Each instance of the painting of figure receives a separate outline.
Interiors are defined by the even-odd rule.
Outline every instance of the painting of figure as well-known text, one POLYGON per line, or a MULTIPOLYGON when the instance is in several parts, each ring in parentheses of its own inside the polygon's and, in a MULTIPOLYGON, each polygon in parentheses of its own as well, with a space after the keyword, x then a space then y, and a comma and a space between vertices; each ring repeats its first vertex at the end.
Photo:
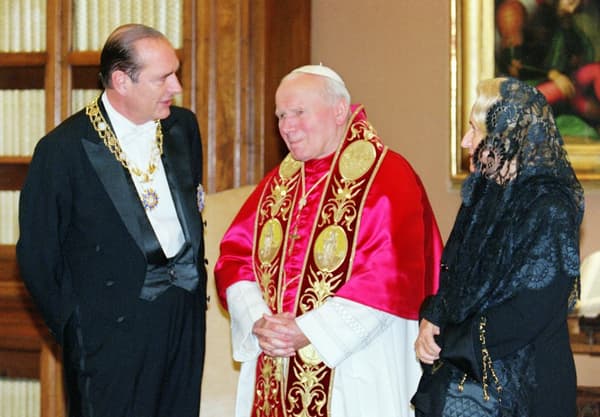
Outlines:
POLYGON ((559 129, 568 144, 600 144, 600 0, 495 0, 495 71, 497 76, 504 75, 516 77, 537 87, 551 104, 559 129))

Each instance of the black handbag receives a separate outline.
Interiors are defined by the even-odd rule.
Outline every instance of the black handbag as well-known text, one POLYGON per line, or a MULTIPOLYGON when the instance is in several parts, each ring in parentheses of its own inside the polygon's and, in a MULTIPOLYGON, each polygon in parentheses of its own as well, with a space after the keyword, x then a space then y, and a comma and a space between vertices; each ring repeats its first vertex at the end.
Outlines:
POLYGON ((489 390, 488 394, 484 393, 482 383, 468 377, 462 383, 456 384, 451 382, 447 389, 446 398, 443 415, 458 417, 476 417, 491 416, 495 417, 501 415, 500 405, 495 390, 489 390))
POLYGON ((482 383, 470 377, 464 377, 464 371, 460 370, 451 363, 441 360, 432 366, 424 366, 423 374, 416 392, 411 401, 415 408, 415 417, 497 417, 501 416, 500 402, 496 390, 488 388, 488 396, 484 394, 482 383), (462 390, 458 387, 462 385, 462 390))

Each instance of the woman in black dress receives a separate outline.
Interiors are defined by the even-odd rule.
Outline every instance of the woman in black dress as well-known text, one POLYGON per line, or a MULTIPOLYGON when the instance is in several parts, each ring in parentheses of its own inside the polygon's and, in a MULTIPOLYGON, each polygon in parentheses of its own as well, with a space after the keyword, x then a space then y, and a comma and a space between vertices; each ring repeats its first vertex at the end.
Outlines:
POLYGON ((549 106, 538 90, 512 78, 498 78, 482 81, 478 87, 478 96, 471 112, 470 127, 461 144, 471 154, 471 173, 462 187, 462 203, 442 258, 440 288, 437 294, 424 302, 419 334, 414 348, 425 369, 413 400, 417 417, 452 416, 570 417, 576 416, 576 378, 567 325, 567 313, 577 300, 579 277, 579 231, 584 209, 583 191, 571 167, 549 106))

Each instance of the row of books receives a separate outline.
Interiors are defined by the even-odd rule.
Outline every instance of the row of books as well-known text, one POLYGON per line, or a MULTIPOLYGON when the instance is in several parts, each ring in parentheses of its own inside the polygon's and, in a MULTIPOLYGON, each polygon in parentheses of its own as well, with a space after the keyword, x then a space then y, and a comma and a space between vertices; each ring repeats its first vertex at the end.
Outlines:
MULTIPOLYGON (((45 133, 45 103, 44 90, 0 90, 0 157, 13 156, 31 156, 37 142, 45 133)), ((95 89, 74 89, 71 93, 71 114, 82 109, 92 100, 100 94, 101 90, 95 89)), ((180 95, 175 97, 175 104, 181 105, 182 97, 180 95)))
POLYGON ((71 108, 72 114, 82 109, 96 97, 100 94, 101 90, 95 89, 76 89, 72 90, 71 99, 71 108))
MULTIPOLYGON (((0 244, 7 245, 12 245, 16 244, 19 235, 18 222, 18 209, 19 191, 0 191, 0 244)), ((0 417, 5 415, 0 412, 0 417)), ((0 399, 0 405, 2 402, 0 399)))
MULTIPOLYGON (((0 90, 0 156, 31 156, 37 141, 45 134, 45 102, 44 90, 0 90)), ((77 89, 72 91, 71 111, 75 112, 81 109, 101 92, 100 90, 90 89, 77 89)))
POLYGON ((45 130, 45 99, 44 90, 0 90, 0 156, 22 156, 31 155, 36 143, 43 134, 45 130))
POLYGON ((0 416, 5 417, 39 417, 41 413, 40 400, 41 402, 41 393, 40 384, 38 380, 0 378, 0 416))
POLYGON ((115 27, 125 23, 142 23, 153 27, 162 32, 173 44, 175 48, 180 48, 182 44, 183 8, 183 0, 73 0, 73 7, 73 50, 100 50, 106 39, 115 27))
MULTIPOLYGON (((181 48, 183 41, 182 31, 183 27, 183 0, 73 0, 73 50, 100 50, 105 40, 114 28, 125 23, 144 23, 157 29, 166 35, 176 48, 181 48)), ((38 52, 46 50, 47 13, 47 0, 0 0, 0 52, 38 52)))
POLYGON ((46 50, 46 0, 0 0, 0 52, 37 52, 46 50))

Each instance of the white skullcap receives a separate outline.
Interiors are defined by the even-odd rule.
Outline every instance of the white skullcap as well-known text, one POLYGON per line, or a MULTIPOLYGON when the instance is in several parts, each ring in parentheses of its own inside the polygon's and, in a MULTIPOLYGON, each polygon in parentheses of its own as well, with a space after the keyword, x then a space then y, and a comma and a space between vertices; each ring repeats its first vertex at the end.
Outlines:
POLYGON ((335 71, 328 67, 321 64, 317 65, 306 65, 295 69, 290 72, 293 73, 300 73, 311 74, 326 77, 340 83, 345 86, 345 84, 343 80, 335 71))

